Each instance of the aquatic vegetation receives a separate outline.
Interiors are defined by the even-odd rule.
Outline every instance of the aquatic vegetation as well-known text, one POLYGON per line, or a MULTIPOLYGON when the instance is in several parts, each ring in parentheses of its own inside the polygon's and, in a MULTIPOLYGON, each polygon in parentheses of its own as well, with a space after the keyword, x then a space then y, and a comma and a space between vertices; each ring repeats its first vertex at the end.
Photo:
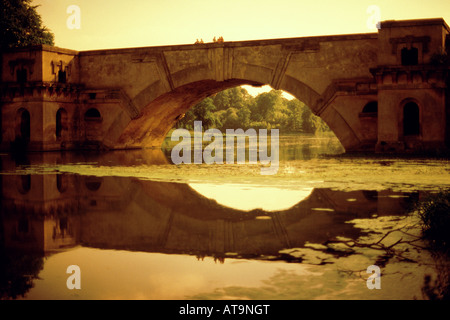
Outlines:
POLYGON ((450 190, 442 190, 437 193, 431 194, 425 199, 419 202, 416 207, 422 223, 423 236, 430 241, 436 247, 449 252, 448 247, 450 240, 450 235, 449 231, 450 225, 450 190))
POLYGON ((429 241, 430 248, 435 262, 437 273, 437 279, 432 279, 430 275, 425 276, 422 292, 429 300, 450 300, 450 268, 449 270, 450 254, 449 245, 450 235, 449 231, 450 225, 450 190, 446 189, 430 195, 415 206, 421 220, 422 233, 424 238, 429 241))

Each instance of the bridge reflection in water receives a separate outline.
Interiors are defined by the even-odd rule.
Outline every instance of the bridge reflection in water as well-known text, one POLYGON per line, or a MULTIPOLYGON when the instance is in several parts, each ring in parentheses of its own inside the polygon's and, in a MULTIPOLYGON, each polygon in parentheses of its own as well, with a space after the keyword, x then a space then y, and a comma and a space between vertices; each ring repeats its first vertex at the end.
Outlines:
POLYGON ((8 185, 20 184, 15 198, 8 198, 7 193, 2 200, 2 218, 5 247, 46 252, 79 244, 90 247, 152 252, 177 253, 195 253, 200 255, 221 256, 228 252, 247 257, 265 255, 277 256, 281 249, 304 246, 307 242, 320 243, 337 236, 357 237, 359 231, 345 221, 357 218, 369 218, 375 215, 399 215, 407 209, 411 199, 416 197, 415 193, 404 196, 403 193, 387 191, 334 191, 330 189, 314 189, 307 197, 288 209, 277 211, 267 211, 260 209, 245 211, 223 206, 213 199, 206 198, 186 184, 148 181, 123 177, 101 177, 70 175, 33 175, 33 185, 43 185, 53 181, 57 184, 61 178, 76 194, 63 194, 56 199, 42 192, 40 198, 21 195, 23 185, 29 176, 8 176, 3 178, 8 185))
MULTIPOLYGON (((361 230, 346 222, 356 218, 370 218, 376 215, 399 215, 406 212, 410 203, 418 194, 405 194, 388 191, 334 191, 330 189, 312 189, 290 208, 273 211, 258 209, 244 211, 221 205, 216 200, 207 198, 186 184, 149 181, 124 177, 99 177, 70 174, 43 174, 39 175, 4 175, 0 222, 2 261, 2 295, 14 298, 31 288, 33 279, 43 267, 43 258, 75 246, 156 253, 194 255, 200 258, 209 256, 223 262, 227 257, 263 260, 283 260, 300 263, 302 259, 281 253, 287 248, 301 248, 311 243, 322 243, 340 237, 355 239, 361 234, 361 230)), ((339 250, 331 254, 343 255, 339 250)))

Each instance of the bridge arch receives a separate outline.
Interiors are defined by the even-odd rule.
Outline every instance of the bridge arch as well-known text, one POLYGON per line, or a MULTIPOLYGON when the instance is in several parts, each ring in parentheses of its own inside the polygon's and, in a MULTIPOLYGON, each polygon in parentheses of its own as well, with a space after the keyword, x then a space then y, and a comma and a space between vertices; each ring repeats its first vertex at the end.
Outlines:
MULTIPOLYGON (((160 147, 169 131, 174 126, 181 116, 198 103, 208 97, 224 90, 243 85, 248 85, 260 87, 269 83, 252 80, 236 79, 225 81, 217 81, 208 79, 192 82, 181 86, 162 94, 151 101, 146 101, 142 100, 142 96, 148 96, 155 88, 154 84, 150 85, 134 98, 131 103, 140 111, 139 116, 126 124, 118 117, 112 122, 116 125, 115 130, 109 130, 104 141, 105 145, 120 149, 130 148, 153 147, 160 147), (118 132, 121 132, 120 136, 116 136, 118 132), (120 124, 121 130, 116 126, 120 124)), ((302 102, 316 114, 315 110, 311 106, 317 105, 321 96, 313 89, 307 85, 293 78, 277 88, 289 93, 302 102)), ((323 118, 333 132, 334 132, 345 148, 345 137, 340 140, 339 134, 344 130, 337 130, 336 125, 342 125, 342 122, 335 123, 327 121, 323 118)), ((342 118, 336 110, 331 109, 328 115, 331 119, 342 118)), ((347 132, 352 130, 350 126, 345 129, 347 132)))

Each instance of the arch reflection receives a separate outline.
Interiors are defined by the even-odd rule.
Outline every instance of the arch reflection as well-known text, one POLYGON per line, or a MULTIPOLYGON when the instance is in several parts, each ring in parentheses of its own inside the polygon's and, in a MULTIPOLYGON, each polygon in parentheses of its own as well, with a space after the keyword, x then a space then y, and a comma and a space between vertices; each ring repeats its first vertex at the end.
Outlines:
MULTIPOLYGON (((329 189, 298 189, 283 207, 266 207, 261 204, 250 208, 232 208, 202 194, 198 186, 179 183, 149 181, 123 177, 102 177, 101 187, 91 190, 85 185, 93 182, 93 177, 66 173, 64 179, 65 191, 60 192, 61 182, 56 174, 32 175, 33 184, 25 195, 17 188, 10 188, 16 181, 17 177, 13 175, 2 175, 2 191, 0 219, 0 296, 15 298, 29 291, 42 268, 46 257, 75 246, 156 253, 172 253, 202 257, 210 256, 222 263, 228 256, 233 258, 281 260, 297 262, 283 252, 290 248, 303 248, 312 243, 322 243, 337 236, 355 238, 361 234, 361 230, 346 222, 356 218, 368 218, 374 215, 397 215, 407 211, 410 199, 417 198, 417 194, 406 194, 387 191, 336 191, 329 189)), ((287 189, 257 189, 250 190, 262 200, 270 190, 272 197, 280 200, 279 195, 287 189)), ((232 189, 249 199, 240 187, 232 189)), ((221 188, 214 191, 220 194, 221 188)))
POLYGON ((190 183, 189 187, 209 199, 215 200, 219 204, 231 208, 244 211, 249 211, 257 209, 269 212, 285 210, 292 207, 309 196, 313 192, 313 187, 306 187, 293 189, 239 184, 228 184, 190 183))
POLYGON ((237 185, 224 185, 205 193, 206 188, 212 189, 213 185, 191 185, 179 183, 144 181, 136 178, 116 177, 101 177, 101 188, 85 188, 94 181, 92 176, 66 175, 66 192, 60 193, 58 174, 33 175, 33 186, 26 195, 13 188, 5 188, 17 179, 12 175, 3 177, 2 211, 3 243, 5 247, 38 251, 45 253, 80 244, 91 247, 136 250, 151 252, 201 253, 208 255, 217 255, 232 252, 243 255, 276 254, 284 248, 303 246, 307 242, 322 242, 333 236, 355 236, 360 232, 345 222, 352 219, 377 215, 397 214, 407 211, 409 199, 415 199, 418 195, 397 193, 386 191, 334 191, 330 189, 307 188, 292 190, 274 187, 268 188, 237 185), (228 196, 229 204, 208 197, 212 194, 222 194, 224 202, 228 196), (245 199, 249 200, 247 206, 243 207, 245 199), (264 203, 265 197, 272 201, 264 203), (275 200, 285 203, 278 205, 275 200), (282 193, 286 194, 285 198, 281 198, 282 193), (240 199, 235 199, 240 192, 240 199))

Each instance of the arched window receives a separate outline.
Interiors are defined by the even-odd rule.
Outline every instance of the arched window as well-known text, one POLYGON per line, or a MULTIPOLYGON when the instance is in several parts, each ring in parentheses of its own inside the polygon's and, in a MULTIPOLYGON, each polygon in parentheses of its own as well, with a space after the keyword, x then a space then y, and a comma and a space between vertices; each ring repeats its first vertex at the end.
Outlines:
POLYGON ((86 188, 91 191, 95 191, 99 190, 102 184, 102 178, 100 178, 93 176, 87 176, 85 182, 86 188))
POLYGON ((66 83, 66 71, 59 70, 58 73, 58 82, 61 83, 66 83))
POLYGON ((378 110, 378 103, 376 101, 372 101, 368 103, 364 106, 364 107, 362 111, 363 114, 377 114, 378 110))
POLYGON ((361 133, 361 140, 364 144, 368 146, 376 143, 378 135, 378 101, 370 101, 364 106, 362 110, 359 114, 359 118, 361 127, 360 135, 361 133))
POLYGON ((403 110, 403 132, 404 136, 419 135, 420 133, 420 114, 418 105, 414 102, 409 102, 404 105, 403 110))
POLYGON ((17 82, 19 83, 23 83, 27 82, 27 70, 23 68, 21 69, 17 69, 16 74, 17 78, 17 82))
POLYGON ((100 121, 102 120, 100 112, 95 108, 91 108, 87 110, 84 116, 84 119, 87 121, 100 121))
POLYGON ((411 49, 405 48, 404 47, 401 51, 401 61, 402 65, 407 66, 413 65, 417 65, 418 63, 418 49, 414 47, 409 48, 411 49))
POLYGON ((16 140, 20 140, 23 142, 29 142, 30 138, 30 113, 25 109, 22 108, 18 110, 16 118, 16 140))
POLYGON ((57 138, 61 138, 64 131, 67 130, 67 112, 65 109, 61 108, 57 111, 56 116, 56 136, 57 138))

